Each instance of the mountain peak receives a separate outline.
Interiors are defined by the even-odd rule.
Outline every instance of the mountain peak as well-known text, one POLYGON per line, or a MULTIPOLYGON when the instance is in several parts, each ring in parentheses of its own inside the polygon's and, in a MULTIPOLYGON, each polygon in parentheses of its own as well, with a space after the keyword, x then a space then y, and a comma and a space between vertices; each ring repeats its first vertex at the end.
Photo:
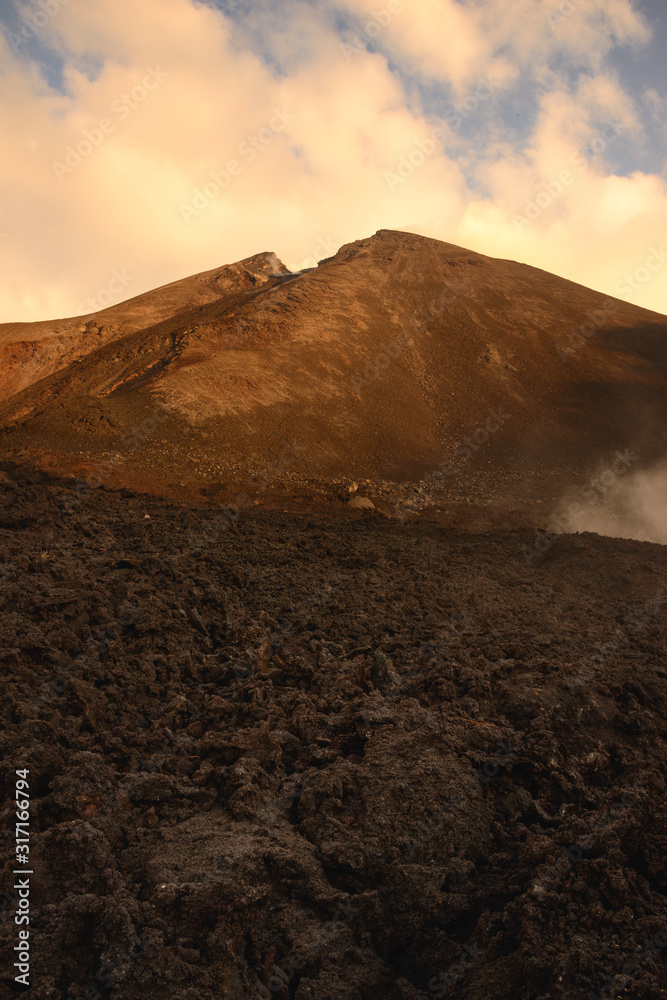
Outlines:
POLYGON ((493 497, 526 474, 546 480, 580 474, 617 449, 630 448, 647 461, 664 451, 667 401, 667 319, 528 266, 497 259, 412 233, 381 229, 372 236, 350 243, 313 269, 292 274, 271 250, 182 279, 90 316, 46 324, 17 324, 0 330, 2 453, 73 474, 115 458, 106 482, 168 494, 181 481, 198 493, 272 469, 273 478, 294 473, 312 479, 416 480, 444 468, 462 487, 476 476, 493 497), (296 443, 288 461, 280 458, 288 442, 296 443), (135 437, 135 428, 151 425, 154 431, 135 437))

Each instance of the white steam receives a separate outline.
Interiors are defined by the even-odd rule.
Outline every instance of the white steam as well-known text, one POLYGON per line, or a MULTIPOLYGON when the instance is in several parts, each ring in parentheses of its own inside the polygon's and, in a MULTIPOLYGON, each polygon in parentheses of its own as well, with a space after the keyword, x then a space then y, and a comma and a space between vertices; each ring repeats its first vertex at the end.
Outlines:
POLYGON ((589 531, 604 535, 667 544, 667 461, 659 465, 647 470, 628 471, 623 475, 615 475, 603 492, 587 489, 580 492, 579 503, 570 503, 567 516, 567 532, 589 531), (582 502, 581 494, 587 494, 582 502))

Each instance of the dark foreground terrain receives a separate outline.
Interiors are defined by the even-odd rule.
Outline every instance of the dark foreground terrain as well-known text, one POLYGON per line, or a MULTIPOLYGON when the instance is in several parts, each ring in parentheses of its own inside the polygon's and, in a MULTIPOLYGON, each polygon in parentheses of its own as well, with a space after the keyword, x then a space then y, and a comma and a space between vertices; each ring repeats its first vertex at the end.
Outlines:
POLYGON ((32 1000, 390 1000, 574 1000, 618 996, 647 1000, 667 995, 667 915, 665 774, 667 547, 587 534, 556 537, 527 565, 521 549, 534 541, 534 528, 468 531, 427 520, 400 521, 375 512, 356 511, 356 519, 249 509, 230 523, 214 512, 101 489, 87 495, 55 483, 0 484, 3 861, 0 1000, 22 994, 11 969, 18 940, 14 826, 16 769, 30 769, 30 989, 32 1000))

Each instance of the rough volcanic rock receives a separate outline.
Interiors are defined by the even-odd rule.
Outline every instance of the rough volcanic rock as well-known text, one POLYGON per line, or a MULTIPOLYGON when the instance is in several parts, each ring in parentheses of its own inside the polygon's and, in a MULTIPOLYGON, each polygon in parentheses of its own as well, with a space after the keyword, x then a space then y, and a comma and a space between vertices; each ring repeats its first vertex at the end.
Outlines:
POLYGON ((3 892, 0 917, 1 1000, 19 995, 11 972, 17 938, 13 837, 16 767, 30 771, 31 996, 39 1000, 248 1000, 443 1000, 587 1000, 616 995, 658 1000, 667 982, 667 885, 665 839, 667 548, 592 535, 560 536, 545 556, 527 565, 521 555, 529 530, 462 531, 424 520, 399 522, 356 511, 356 520, 254 511, 208 534, 213 512, 137 495, 95 491, 90 496, 44 481, 0 484, 2 723, 3 892))

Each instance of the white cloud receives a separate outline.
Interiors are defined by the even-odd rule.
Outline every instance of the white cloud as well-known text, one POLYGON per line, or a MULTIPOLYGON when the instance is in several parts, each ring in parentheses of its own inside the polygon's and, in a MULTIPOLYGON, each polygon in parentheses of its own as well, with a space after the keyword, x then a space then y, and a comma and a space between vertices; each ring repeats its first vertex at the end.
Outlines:
POLYGON ((376 21, 379 27, 374 37, 381 48, 401 60, 409 71, 451 84, 458 95, 464 94, 465 88, 487 74, 500 83, 514 78, 515 71, 506 59, 494 55, 491 41, 480 27, 480 16, 474 7, 467 7, 453 0, 422 0, 418 3, 408 0, 394 0, 393 6, 389 1, 379 8, 377 0, 344 0, 344 5, 359 17, 362 29, 376 21))
MULTIPOLYGON (((404 0, 373 36, 378 52, 367 52, 366 42, 346 53, 332 21, 337 7, 293 1, 263 22, 260 4, 241 27, 207 7, 184 0, 147 0, 130 9, 109 0, 65 5, 43 30, 43 37, 65 61, 66 96, 49 88, 30 61, 17 57, 0 37, 0 127, 13 152, 0 163, 0 256, 5 280, 0 291, 0 318, 7 320, 50 318, 75 313, 77 304, 108 286, 113 269, 126 269, 133 277, 118 298, 264 250, 275 250, 290 267, 381 228, 405 229, 525 261, 604 290, 640 266, 667 222, 667 192, 662 178, 641 172, 622 178, 613 171, 614 144, 586 155, 573 183, 520 232, 512 218, 572 164, 572 158, 601 136, 609 119, 629 128, 613 139, 620 145, 641 136, 640 111, 604 60, 614 43, 642 43, 647 29, 627 0, 586 0, 564 23, 548 26, 545 1, 491 0, 463 5, 452 0, 404 0), (443 116, 467 99, 468 120, 433 144, 434 119, 423 115, 414 94, 422 94, 410 72, 439 83, 443 116), (524 96, 532 96, 538 114, 531 134, 520 143, 504 126, 499 107, 517 88, 520 68, 524 96), (476 82, 487 75, 498 85, 493 98, 475 101, 476 82), (54 168, 53 162, 74 164, 88 141, 92 147, 70 171, 54 168), (578 70, 573 83, 562 67, 563 52, 578 70), (402 165, 402 177, 392 187, 386 179, 402 165), (250 30, 262 43, 247 47, 250 30), (548 62, 558 52, 558 71, 548 62)), ((340 0, 340 7, 362 27, 389 5, 381 0, 340 0)), ((640 286, 633 301, 667 311, 662 281, 640 286)))
POLYGON ((494 0, 490 3, 485 0, 474 0, 485 29, 496 46, 508 46, 517 60, 538 75, 555 55, 564 55, 570 65, 596 70, 601 67, 615 45, 641 45, 650 39, 650 27, 629 0, 494 0))

